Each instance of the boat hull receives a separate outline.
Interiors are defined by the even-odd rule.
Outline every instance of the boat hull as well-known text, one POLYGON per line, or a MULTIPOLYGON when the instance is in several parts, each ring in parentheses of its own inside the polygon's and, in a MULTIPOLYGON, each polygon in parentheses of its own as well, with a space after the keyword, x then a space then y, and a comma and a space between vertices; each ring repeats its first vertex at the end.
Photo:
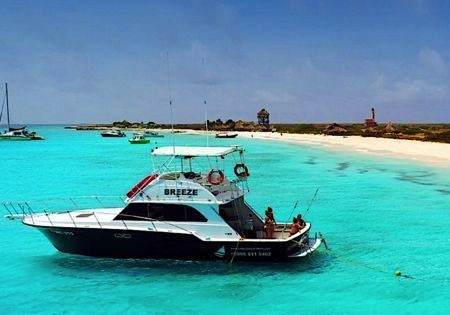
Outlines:
POLYGON ((66 253, 83 255, 87 256, 121 258, 161 258, 207 260, 217 259, 230 260, 250 260, 254 261, 283 260, 289 259, 309 245, 299 246, 300 241, 307 245, 307 232, 291 240, 247 240, 243 239, 238 241, 204 241, 192 234, 169 233, 165 232, 145 231, 114 229, 89 228, 45 227, 35 226, 45 235, 57 250, 66 253))
POLYGON ((0 142, 1 140, 12 141, 28 141, 32 140, 31 138, 23 136, 8 136, 0 135, 0 142))
POLYGON ((164 137, 164 135, 158 134, 146 134, 148 133, 144 134, 144 137, 147 138, 160 138, 164 137))
POLYGON ((34 141, 38 141, 45 140, 45 138, 41 136, 32 136, 34 137, 30 137, 30 140, 34 141))
POLYGON ((129 140, 130 144, 146 144, 150 143, 150 140, 139 140, 137 141, 129 140))
POLYGON ((106 137, 117 138, 122 138, 127 136, 125 135, 117 135, 105 134, 101 134, 102 137, 106 137))

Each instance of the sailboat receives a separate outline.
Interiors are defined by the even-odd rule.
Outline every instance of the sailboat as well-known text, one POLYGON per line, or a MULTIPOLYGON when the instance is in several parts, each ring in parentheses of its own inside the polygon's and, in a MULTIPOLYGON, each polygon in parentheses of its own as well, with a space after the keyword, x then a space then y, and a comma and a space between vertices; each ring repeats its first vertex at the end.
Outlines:
POLYGON ((6 91, 5 98, 3 102, 1 111, 0 112, 0 123, 2 117, 6 98, 6 104, 7 128, 4 132, 0 134, 0 140, 20 141, 37 140, 44 140, 44 138, 34 132, 30 132, 26 129, 26 125, 20 128, 12 128, 10 125, 9 104, 8 93, 8 86, 5 82, 5 87, 6 91))

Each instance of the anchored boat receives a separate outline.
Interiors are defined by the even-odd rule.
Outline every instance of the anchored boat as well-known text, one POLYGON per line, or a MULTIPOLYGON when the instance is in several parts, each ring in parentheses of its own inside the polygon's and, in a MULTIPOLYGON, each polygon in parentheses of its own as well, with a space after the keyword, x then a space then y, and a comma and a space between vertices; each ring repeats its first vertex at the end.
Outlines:
POLYGON ((132 138, 129 139, 129 143, 132 144, 146 144, 150 143, 150 140, 145 138, 144 134, 138 133, 134 133, 136 134, 133 134, 132 138))
MULTIPOLYGON (((6 100, 6 104, 7 126, 7 130, 0 134, 0 140, 18 141, 39 140, 44 140, 44 137, 40 136, 33 131, 29 132, 25 126, 18 128, 12 128, 10 125, 9 101, 8 92, 8 86, 5 82, 5 97, 4 101, 6 100)), ((3 102, 2 107, 0 113, 0 123, 2 116, 5 103, 3 102)))
POLYGON ((145 131, 144 136, 147 137, 164 137, 164 135, 159 133, 155 131, 145 131))
POLYGON ((102 132, 101 131, 101 136, 104 137, 126 137, 126 133, 120 130, 116 129, 112 129, 110 130, 106 130, 102 132))
POLYGON ((249 192, 248 183, 249 171, 244 162, 244 150, 239 146, 223 147, 188 147, 174 146, 153 149, 152 156, 157 166, 153 172, 137 183, 128 193, 123 207, 99 208, 68 210, 57 213, 35 213, 28 203, 16 206, 4 205, 9 210, 11 218, 20 216, 24 224, 36 228, 44 234, 59 251, 68 253, 92 256, 111 257, 199 259, 252 260, 282 260, 307 256, 320 246, 322 240, 320 236, 310 237, 311 224, 308 223, 294 234, 290 235, 290 223, 276 224, 271 239, 264 232, 264 220, 245 200, 245 195, 249 192), (22 213, 18 213, 15 209, 22 209, 22 213))
POLYGON ((215 137, 218 138, 235 138, 239 135, 236 133, 216 133, 215 137))

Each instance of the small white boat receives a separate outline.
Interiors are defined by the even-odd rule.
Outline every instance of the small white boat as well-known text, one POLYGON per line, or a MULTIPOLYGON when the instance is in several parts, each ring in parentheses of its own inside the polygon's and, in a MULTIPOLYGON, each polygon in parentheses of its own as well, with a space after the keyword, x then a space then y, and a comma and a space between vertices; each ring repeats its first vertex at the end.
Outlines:
POLYGON ((150 140, 145 138, 146 137, 142 134, 140 133, 137 133, 133 134, 132 138, 129 139, 130 144, 146 144, 150 143, 150 140))
POLYGON ((18 128, 14 128, 8 127, 8 129, 3 132, 0 136, 0 140, 21 141, 28 141, 33 139, 29 136, 29 135, 26 129, 26 127, 18 128))
POLYGON ((145 131, 144 136, 147 137, 163 137, 165 136, 155 131, 145 131))
POLYGON ((215 137, 218 138, 235 138, 239 135, 236 133, 217 133, 215 137))
POLYGON ((125 132, 115 129, 111 129, 113 130, 108 130, 101 132, 101 136, 104 137, 126 137, 126 136, 125 132))
MULTIPOLYGON (((0 140, 19 141, 40 140, 44 140, 44 137, 40 136, 33 131, 29 132, 25 126, 18 128, 11 128, 10 123, 9 105, 8 88, 7 83, 5 83, 5 88, 6 92, 5 96, 6 102, 7 128, 3 133, 0 133, 0 140)), ((0 113, 0 122, 3 115, 4 103, 2 106, 0 113)))

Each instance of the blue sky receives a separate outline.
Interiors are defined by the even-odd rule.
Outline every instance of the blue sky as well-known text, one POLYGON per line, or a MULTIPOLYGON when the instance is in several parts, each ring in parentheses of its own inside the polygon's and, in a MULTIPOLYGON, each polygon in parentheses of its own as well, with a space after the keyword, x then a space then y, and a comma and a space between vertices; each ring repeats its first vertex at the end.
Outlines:
POLYGON ((271 122, 360 122, 370 115, 370 108, 375 106, 379 122, 450 122, 450 1, 418 0, 378 1, 323 1, 319 0, 257 1, 93 1, 44 1, 2 0, 0 23, 0 78, 9 84, 12 121, 19 123, 57 123, 110 122, 120 120, 170 122, 169 97, 173 100, 174 122, 203 122, 205 115, 203 100, 208 102, 208 118, 256 120, 256 112, 263 107, 271 111, 271 122))

